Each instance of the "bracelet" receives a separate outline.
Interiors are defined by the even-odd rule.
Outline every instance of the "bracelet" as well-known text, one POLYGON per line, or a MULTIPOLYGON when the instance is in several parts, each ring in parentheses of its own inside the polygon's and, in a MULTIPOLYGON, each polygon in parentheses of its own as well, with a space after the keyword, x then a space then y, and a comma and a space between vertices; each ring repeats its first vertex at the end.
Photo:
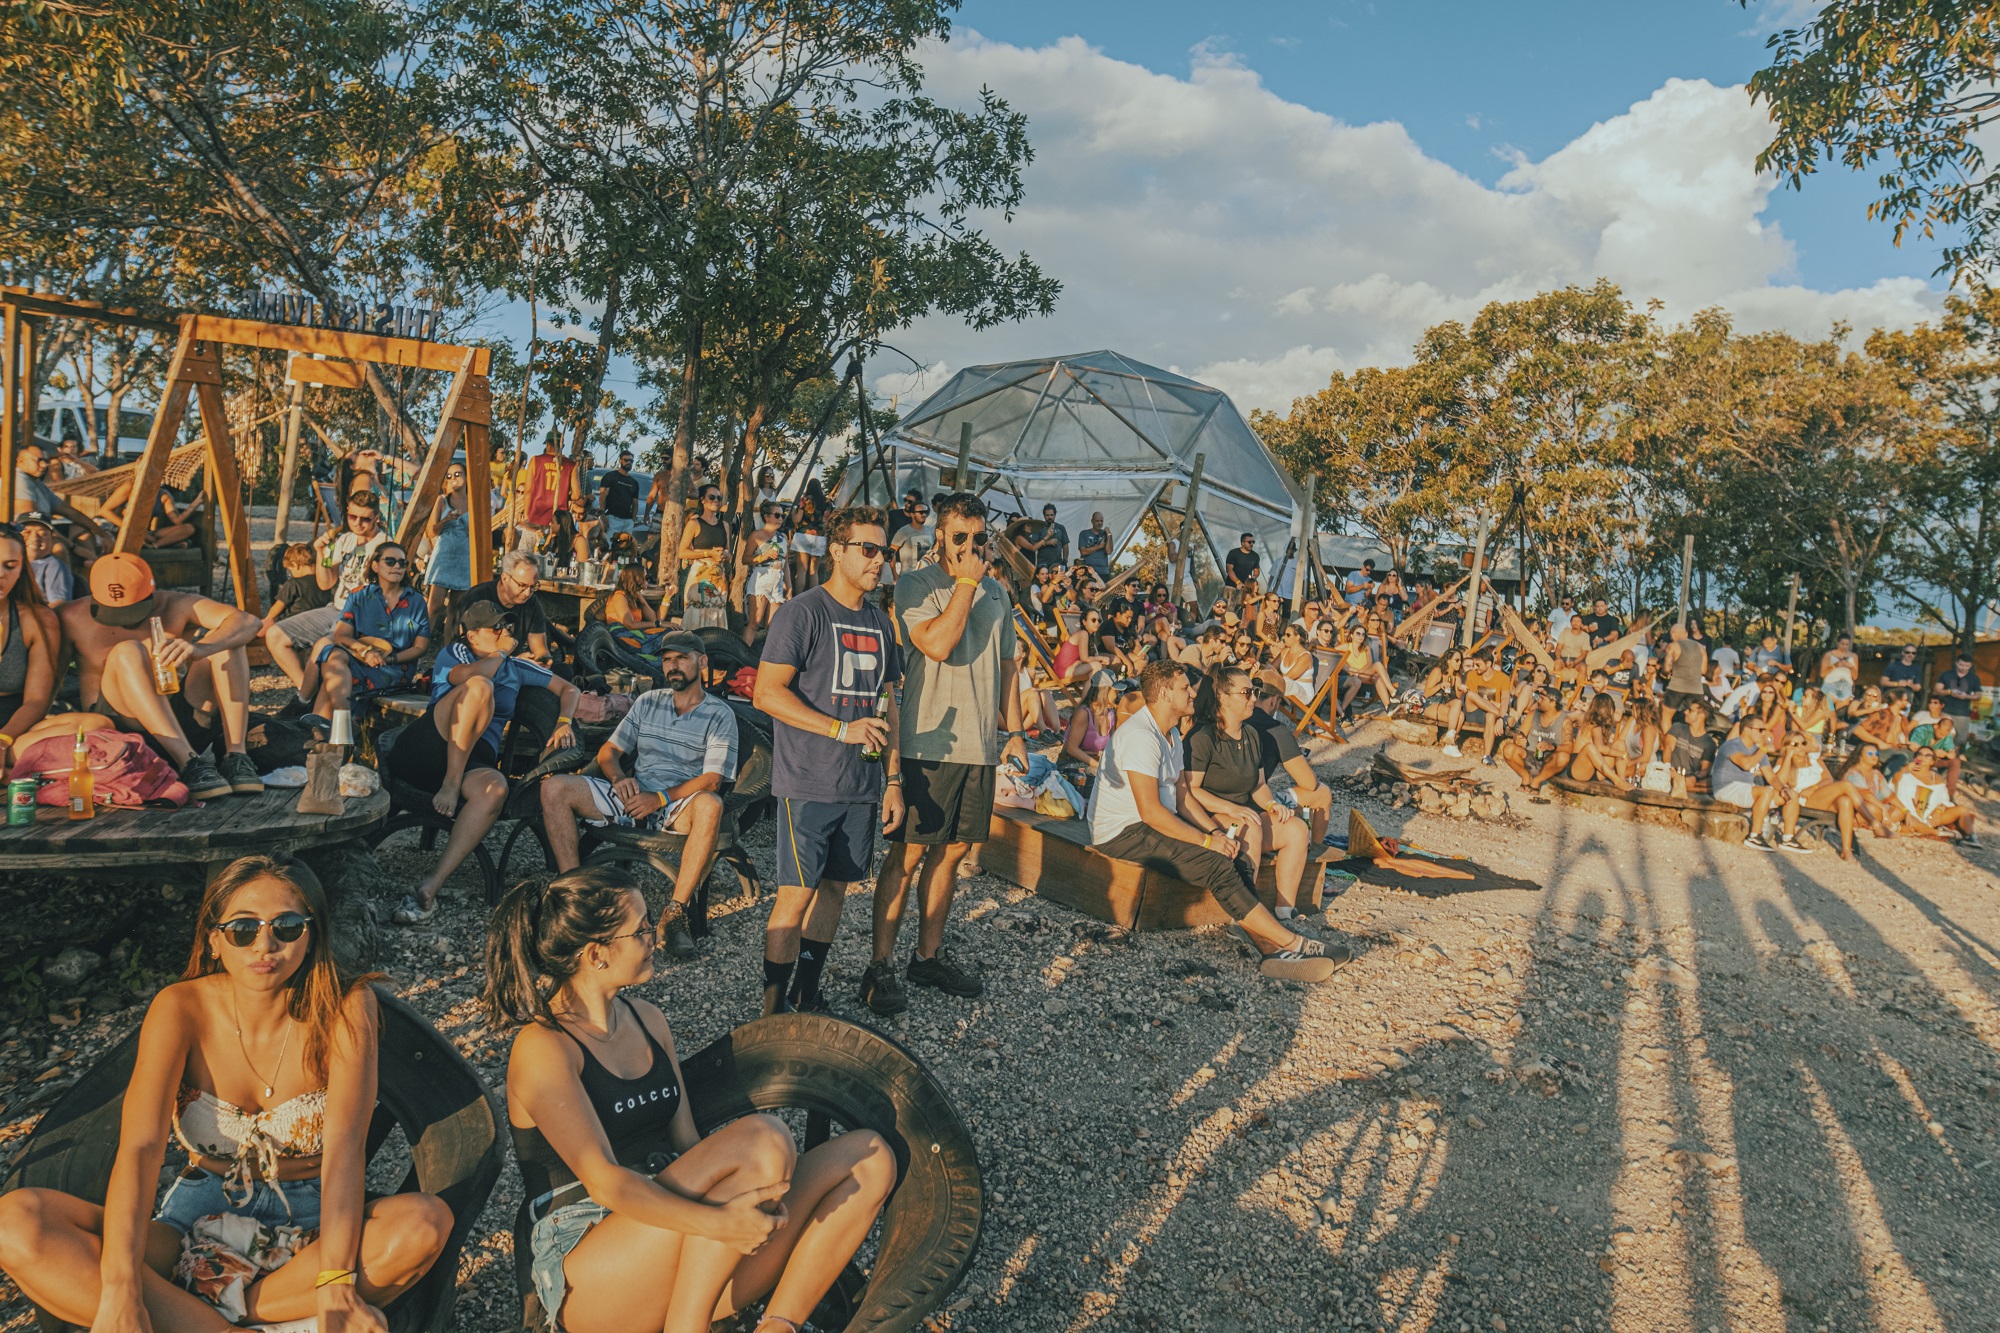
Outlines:
POLYGON ((15 742, 16 738, 11 734, 0 732, 0 751, 11 749, 15 742))
POLYGON ((831 721, 826 732, 826 737, 834 739, 840 739, 844 724, 837 720, 831 721))
POLYGON ((1204 832, 1201 845, 1205 849, 1210 849, 1210 842, 1211 834, 1204 832))
POLYGON ((899 773, 885 774, 885 784, 903 785, 903 776, 899 773))
POLYGON ((979 587, 979 580, 966 577, 956 577, 954 583, 958 586, 968 586, 979 587))
POLYGON ((837 724, 835 738, 841 742, 846 744, 848 737, 848 728, 849 724, 845 721, 842 721, 837 724))
POLYGON ((567 715, 559 715, 557 721, 557 726, 567 726, 573 723, 573 716, 567 715))
POLYGON ((316 1289, 334 1285, 354 1285, 356 1281, 356 1273, 350 1269, 320 1270, 314 1285, 316 1289))

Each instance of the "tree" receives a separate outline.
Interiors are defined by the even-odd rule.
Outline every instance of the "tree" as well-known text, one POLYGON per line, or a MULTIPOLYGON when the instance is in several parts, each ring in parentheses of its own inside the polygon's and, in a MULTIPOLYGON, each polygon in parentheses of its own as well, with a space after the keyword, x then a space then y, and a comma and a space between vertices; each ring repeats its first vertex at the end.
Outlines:
POLYGON ((1909 470, 1902 487, 1908 518, 1904 538, 1888 568, 1888 581, 1905 604, 1946 630, 1969 652, 1981 613, 2000 595, 2000 293, 1981 287, 1970 297, 1948 297, 1944 321, 1905 332, 1877 331, 1868 342, 1869 353, 1891 366, 1912 398, 1936 412, 1935 450, 1909 470))
POLYGON ((1837 160, 1853 171, 1877 169, 1882 196, 1869 206, 1869 217, 1891 222, 1898 245, 1910 231, 1944 242, 1939 270, 1963 279, 1987 272, 2000 219, 2000 179, 1988 166, 1978 133, 2000 109, 2000 15, 1984 0, 1828 0, 1804 24, 1778 31, 1769 40, 1774 62, 1749 80, 1750 96, 1768 106, 1775 129, 1773 141, 1758 155, 1757 168, 1779 172, 1796 189, 1825 161, 1837 160))

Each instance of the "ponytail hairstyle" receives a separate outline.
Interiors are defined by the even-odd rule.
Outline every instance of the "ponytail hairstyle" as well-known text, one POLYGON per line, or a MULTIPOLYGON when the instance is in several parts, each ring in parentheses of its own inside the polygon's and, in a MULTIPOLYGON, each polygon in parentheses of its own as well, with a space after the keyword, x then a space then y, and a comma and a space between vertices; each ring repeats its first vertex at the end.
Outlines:
POLYGON ((198 909, 195 938, 182 980, 191 980, 223 970, 221 961, 209 947, 209 935, 220 926, 236 890, 265 877, 285 883, 303 900, 309 920, 307 958, 285 984, 287 1014, 305 1029, 302 1059, 308 1078, 322 1085, 326 1079, 336 1032, 348 994, 383 977, 380 972, 354 973, 336 961, 327 896, 312 869, 302 861, 259 854, 242 857, 225 867, 208 886, 198 909))
POLYGON ((1193 709, 1193 729, 1214 728, 1218 726, 1220 690, 1249 679, 1249 672, 1238 665, 1222 665, 1203 675, 1199 682, 1193 709))
POLYGON ((503 897, 489 925, 485 957, 486 982, 481 1003, 489 1022, 498 1027, 523 1027, 531 1022, 556 1027, 549 999, 580 972, 584 947, 609 941, 620 931, 635 885, 625 872, 613 867, 585 867, 552 877, 525 880, 503 897))

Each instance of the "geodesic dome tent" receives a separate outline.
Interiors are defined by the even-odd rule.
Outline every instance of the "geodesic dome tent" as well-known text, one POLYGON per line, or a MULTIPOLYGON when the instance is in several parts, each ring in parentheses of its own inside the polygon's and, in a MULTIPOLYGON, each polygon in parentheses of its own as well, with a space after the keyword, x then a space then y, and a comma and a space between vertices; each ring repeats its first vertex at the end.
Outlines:
MULTIPOLYGON (((1170 508, 1181 508, 1197 454, 1205 457, 1197 505, 1205 545, 1216 569, 1244 531, 1255 533, 1268 581, 1278 568, 1292 537, 1299 503, 1291 479, 1222 391, 1107 350, 1078 355, 971 367, 959 372, 886 434, 881 444, 899 496, 914 486, 927 496, 944 488, 941 477, 957 466, 962 425, 972 427, 970 465, 998 510, 1040 517, 1044 503, 1053 503, 1071 536, 1071 551, 1096 510, 1114 536, 1114 560, 1133 538, 1148 507, 1177 481, 1170 508)), ((843 496, 857 489, 858 465, 842 481, 843 496)), ((879 473, 870 490, 880 501, 879 473)))

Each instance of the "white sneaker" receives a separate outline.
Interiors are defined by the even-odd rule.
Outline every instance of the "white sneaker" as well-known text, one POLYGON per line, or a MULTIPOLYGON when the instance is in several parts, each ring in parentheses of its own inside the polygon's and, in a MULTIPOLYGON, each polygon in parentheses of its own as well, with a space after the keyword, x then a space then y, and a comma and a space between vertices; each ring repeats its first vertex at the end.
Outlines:
POLYGON ((1448 743, 1442 747, 1442 753, 1450 758, 1462 757, 1462 752, 1459 746, 1455 743, 1448 743))

